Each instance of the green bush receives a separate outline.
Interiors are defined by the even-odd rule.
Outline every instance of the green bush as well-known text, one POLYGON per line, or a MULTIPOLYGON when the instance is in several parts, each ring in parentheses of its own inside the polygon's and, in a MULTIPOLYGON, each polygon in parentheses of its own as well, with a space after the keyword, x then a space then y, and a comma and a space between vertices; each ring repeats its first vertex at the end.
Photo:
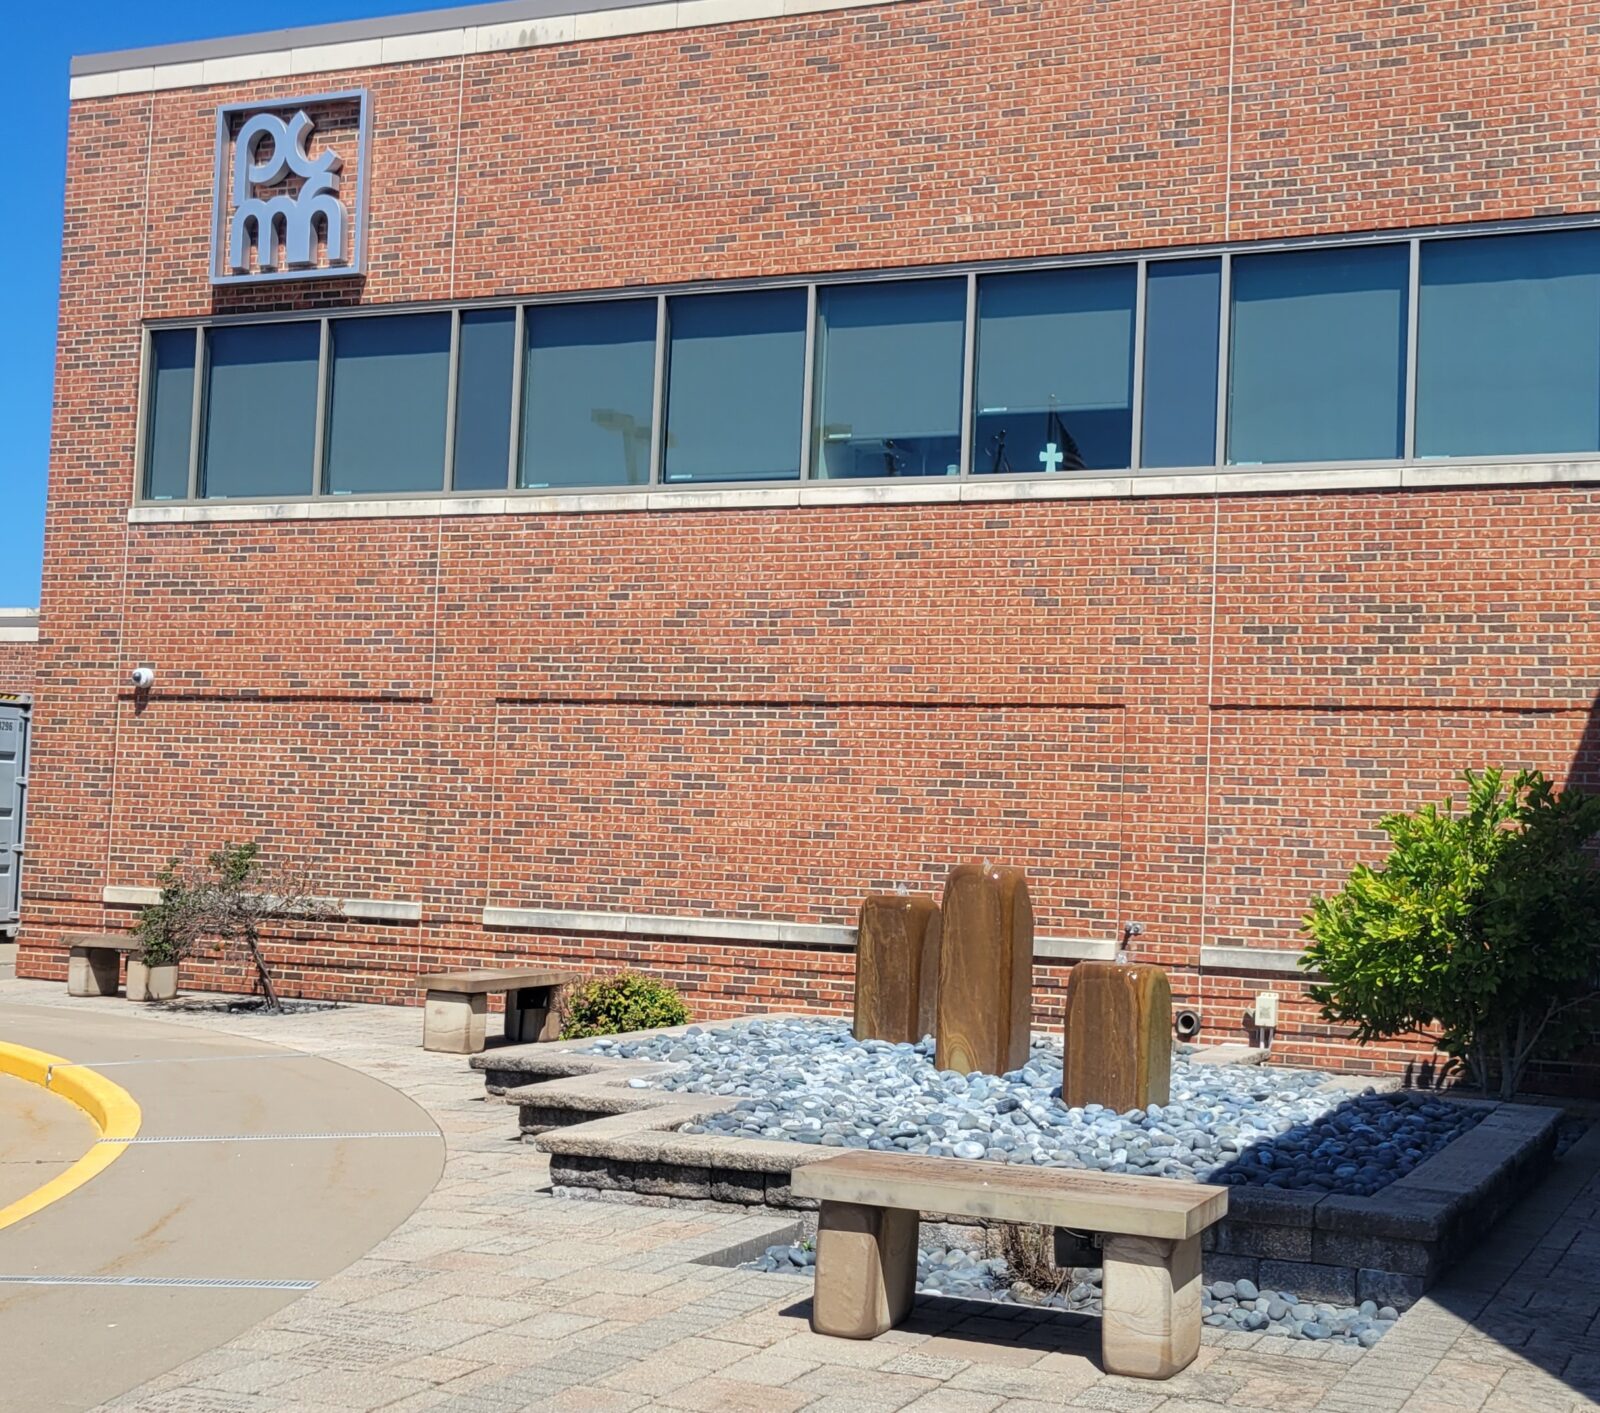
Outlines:
POLYGON ((592 980, 570 991, 564 1005, 562 1039, 576 1039, 679 1025, 689 1021, 688 1010, 675 989, 669 985, 637 972, 623 970, 609 976, 592 980))
POLYGON ((1570 1050, 1583 1034, 1580 1010, 1600 989, 1600 873, 1585 846, 1600 830, 1600 798, 1577 790, 1556 791, 1539 771, 1523 771, 1510 780, 1493 770, 1466 774, 1466 810, 1457 815, 1451 800, 1381 821, 1393 848, 1380 868, 1357 865, 1341 892, 1313 903, 1302 924, 1312 939, 1300 965, 1321 971, 1326 981, 1308 988, 1329 1021, 1354 1024, 1358 1041, 1418 1034, 1465 1067, 1479 1087, 1510 1099, 1535 1053, 1554 1057, 1570 1050))

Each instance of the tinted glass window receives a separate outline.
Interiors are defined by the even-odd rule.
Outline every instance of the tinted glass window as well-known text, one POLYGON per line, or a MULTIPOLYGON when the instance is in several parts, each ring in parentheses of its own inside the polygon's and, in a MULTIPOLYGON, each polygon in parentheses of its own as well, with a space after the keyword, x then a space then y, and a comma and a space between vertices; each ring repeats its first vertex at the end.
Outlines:
POLYGON ((193 329, 155 331, 151 334, 146 427, 144 497, 154 500, 187 498, 193 404, 196 336, 193 329))
POLYGON ((818 344, 813 441, 815 474, 828 478, 951 475, 958 472, 965 312, 965 282, 954 278, 830 287, 818 291, 818 344))
POLYGON ((973 468, 976 473, 1011 473, 1128 467, 1130 459, 1136 266, 1121 265, 986 277, 979 282, 976 413, 973 468))
POLYGON ((313 488, 320 328, 315 321, 220 327, 209 331, 206 409, 202 465, 203 494, 210 497, 277 497, 309 495, 313 488))
POLYGON ((1236 257, 1232 266, 1232 319, 1228 454, 1234 464, 1398 458, 1402 453, 1408 254, 1404 243, 1362 248, 1301 251, 1236 257))
POLYGON ((1217 259, 1150 262, 1146 282, 1141 464, 1150 468, 1209 466, 1215 462, 1221 268, 1217 259))
POLYGON ((458 355, 458 384, 452 488, 459 490, 503 489, 508 485, 515 346, 515 311, 511 309, 469 310, 461 314, 458 355))
POLYGON ((665 479, 672 482, 791 479, 798 478, 803 409, 806 293, 798 289, 677 298, 669 301, 669 352, 666 426, 665 479))
POLYGON ((655 300, 642 299, 531 307, 526 311, 527 335, 520 485, 530 487, 645 484, 649 480, 657 314, 655 300))
POLYGON ((1600 231, 1584 231, 1426 242, 1421 247, 1417 384, 1417 454, 1423 456, 1559 453, 1600 450, 1600 231))
POLYGON ((441 490, 443 482, 451 323, 448 313, 341 319, 331 322, 331 371, 327 436, 327 492, 333 494, 441 490))

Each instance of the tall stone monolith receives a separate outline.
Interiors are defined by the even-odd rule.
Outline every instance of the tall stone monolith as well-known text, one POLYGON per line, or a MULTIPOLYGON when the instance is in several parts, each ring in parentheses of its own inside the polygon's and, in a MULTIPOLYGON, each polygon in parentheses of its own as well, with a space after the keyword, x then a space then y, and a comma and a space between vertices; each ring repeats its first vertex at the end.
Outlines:
POLYGON ((1119 1112, 1169 1102, 1172 1041, 1171 989, 1163 968, 1123 962, 1079 961, 1070 972, 1066 997, 1062 1102, 1070 1108, 1096 1102, 1119 1112))
POLYGON ((1021 870, 970 862, 952 869, 943 892, 936 1038, 938 1067, 962 1072, 1005 1073, 1019 1068, 1029 1059, 1033 941, 1033 919, 1027 886, 1021 870))
POLYGON ((941 931, 939 906, 929 897, 903 894, 873 894, 864 899, 858 917, 854 1019, 854 1035, 857 1040, 878 1039, 896 1043, 915 1043, 934 1031, 941 931))

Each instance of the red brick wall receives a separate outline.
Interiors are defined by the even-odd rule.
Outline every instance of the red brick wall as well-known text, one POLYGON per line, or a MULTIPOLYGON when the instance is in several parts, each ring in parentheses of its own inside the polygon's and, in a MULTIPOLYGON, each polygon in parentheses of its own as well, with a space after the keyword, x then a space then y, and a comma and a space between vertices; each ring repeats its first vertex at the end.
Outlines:
MULTIPOLYGON (((1041 934, 1109 939, 1131 918, 1214 1037, 1237 1037, 1250 995, 1271 981, 1196 970, 1202 944, 1292 948, 1305 900, 1378 851, 1377 818, 1444 793, 1462 766, 1529 764, 1595 781, 1600 490, 1586 486, 1063 502, 129 527, 140 320, 301 302, 383 302, 1114 249, 1600 209, 1600 34, 1585 7, 1562 3, 1425 6, 1301 0, 1007 4, 922 2, 228 87, 79 101, 72 108, 44 609, 52 632, 41 669, 25 974, 61 975, 60 931, 128 921, 99 901, 105 884, 145 884, 173 848, 245 834, 312 862, 333 893, 421 900, 423 923, 312 929, 278 944, 289 991, 410 999, 419 966, 540 954, 605 966, 626 959, 681 980, 702 1015, 756 1006, 848 1007, 848 952, 484 931, 484 905, 588 908, 846 923, 864 890, 900 882, 934 890, 951 862, 988 855, 1029 869, 1041 934), (215 105, 352 84, 369 87, 373 105, 371 273, 360 290, 213 292, 205 281, 215 105), (160 676, 147 701, 124 690, 127 668, 147 660, 160 676)), ((1279 1042, 1287 1055, 1336 1063, 1403 1062, 1404 1046, 1355 1053, 1291 996, 1279 1042)), ((1057 1015, 1065 967, 1040 965, 1040 1016, 1057 1015)))
POLYGON ((13 693, 30 694, 34 692, 39 652, 38 642, 10 642, 0 641, 0 693, 13 693))

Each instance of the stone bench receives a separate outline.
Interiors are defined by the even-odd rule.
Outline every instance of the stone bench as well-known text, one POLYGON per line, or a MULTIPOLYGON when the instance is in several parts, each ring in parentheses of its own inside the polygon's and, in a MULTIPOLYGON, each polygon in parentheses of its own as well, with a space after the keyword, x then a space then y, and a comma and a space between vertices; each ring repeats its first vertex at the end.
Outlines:
POLYGON ((560 1029, 560 999, 563 988, 581 979, 578 973, 546 968, 473 968, 419 976, 418 981, 425 990, 423 1046, 426 1050, 470 1054, 483 1051, 486 1040, 487 996, 492 993, 506 993, 505 1036, 508 1043, 554 1040, 560 1029))
POLYGON ((790 1177, 794 1194, 820 1201, 812 1326, 819 1334, 870 1340, 892 1328, 909 1312, 915 1291, 920 1212, 1097 1232, 1103 1239, 1102 1358, 1106 1372, 1141 1378, 1166 1379, 1192 1363, 1198 1351, 1202 1321, 1201 1232, 1227 1214, 1228 1189, 1173 1180, 873 1151, 857 1151, 798 1167, 790 1177))
POLYGON ((139 951, 142 943, 130 934, 105 934, 71 933, 63 937, 69 947, 68 995, 73 996, 113 996, 118 994, 121 957, 126 953, 139 951))

